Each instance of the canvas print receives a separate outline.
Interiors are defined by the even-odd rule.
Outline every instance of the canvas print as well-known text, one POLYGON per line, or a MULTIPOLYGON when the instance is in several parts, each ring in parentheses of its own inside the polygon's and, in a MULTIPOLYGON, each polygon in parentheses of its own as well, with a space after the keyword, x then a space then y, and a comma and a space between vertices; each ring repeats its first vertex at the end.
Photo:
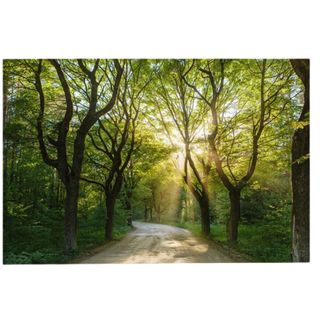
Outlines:
POLYGON ((3 206, 3 264, 124 263, 305 262, 309 262, 309 59, 104 59, 20 59, 3 61, 3 179, 4 183, 3 206))

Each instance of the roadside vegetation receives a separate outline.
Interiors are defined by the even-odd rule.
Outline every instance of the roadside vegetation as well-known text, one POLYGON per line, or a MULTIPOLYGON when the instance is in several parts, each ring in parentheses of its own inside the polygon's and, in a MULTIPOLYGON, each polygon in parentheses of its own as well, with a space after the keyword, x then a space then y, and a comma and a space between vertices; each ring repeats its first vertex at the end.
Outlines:
POLYGON ((270 262, 309 261, 309 60, 261 59, 161 59, 139 60, 77 59, 24 60, 4 60, 4 120, 3 176, 4 186, 3 216, 4 264, 39 263, 64 263, 108 241, 120 238, 132 229, 132 220, 170 224, 184 227, 227 248, 247 254, 253 261, 270 262))

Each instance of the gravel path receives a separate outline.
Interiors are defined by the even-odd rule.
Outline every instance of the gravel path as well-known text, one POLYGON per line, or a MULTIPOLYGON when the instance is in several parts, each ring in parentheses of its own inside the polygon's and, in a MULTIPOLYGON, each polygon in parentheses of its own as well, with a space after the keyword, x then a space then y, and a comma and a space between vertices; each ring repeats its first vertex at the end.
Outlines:
POLYGON ((199 263, 222 262, 236 262, 230 257, 215 247, 214 244, 209 244, 203 240, 193 236, 189 231, 184 229, 166 225, 138 222, 134 222, 135 229, 121 240, 113 243, 92 256, 88 258, 82 258, 78 263, 171 263, 199 263))

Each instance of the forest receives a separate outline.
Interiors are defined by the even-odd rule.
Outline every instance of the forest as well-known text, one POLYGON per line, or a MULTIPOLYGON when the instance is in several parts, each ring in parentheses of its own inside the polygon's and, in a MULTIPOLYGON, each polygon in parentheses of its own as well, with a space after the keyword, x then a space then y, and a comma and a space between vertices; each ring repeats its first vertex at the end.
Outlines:
POLYGON ((196 236, 243 255, 253 262, 309 262, 309 59, 287 59, 20 59, 3 61, 3 255, 5 264, 66 263, 108 242, 119 241, 134 229, 134 221, 169 225, 189 230, 196 236))

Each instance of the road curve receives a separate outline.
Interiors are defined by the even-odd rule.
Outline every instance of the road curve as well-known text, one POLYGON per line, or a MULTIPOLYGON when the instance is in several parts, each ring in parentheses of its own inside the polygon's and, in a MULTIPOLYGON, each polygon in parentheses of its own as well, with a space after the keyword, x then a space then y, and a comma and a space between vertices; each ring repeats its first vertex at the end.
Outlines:
POLYGON ((90 257, 82 259, 78 262, 87 264, 92 263, 202 263, 225 262, 236 262, 232 258, 218 250, 215 246, 195 237, 187 230, 167 225, 137 222, 134 222, 135 229, 121 240, 114 243, 90 257))

